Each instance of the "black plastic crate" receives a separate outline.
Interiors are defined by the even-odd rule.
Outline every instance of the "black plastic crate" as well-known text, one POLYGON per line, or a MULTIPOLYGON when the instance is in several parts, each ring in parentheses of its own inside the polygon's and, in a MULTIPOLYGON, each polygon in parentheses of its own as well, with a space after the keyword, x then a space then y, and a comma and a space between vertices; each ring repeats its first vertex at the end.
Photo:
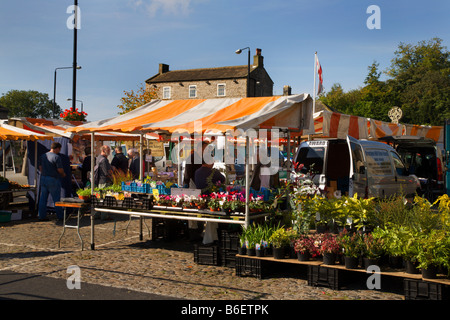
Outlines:
POLYGON ((237 250, 231 250, 221 249, 221 256, 220 254, 221 264, 222 266, 227 267, 235 268, 236 264, 236 258, 237 250))
POLYGON ((156 240, 161 239, 166 241, 170 241, 182 238, 183 237, 187 237, 188 231, 186 222, 181 220, 176 220, 156 218, 152 218, 152 240, 156 240))
POLYGON ((405 278, 403 282, 404 286, 404 290, 405 300, 444 300, 446 297, 446 290, 445 286, 439 283, 430 282, 405 278))
POLYGON ((129 197, 124 198, 124 199, 122 203, 122 208, 132 209, 145 210, 151 210, 153 207, 153 199, 145 198, 141 199, 129 197))
POLYGON ((218 266, 220 263, 219 253, 219 249, 217 245, 200 245, 196 244, 195 246, 194 244, 194 262, 198 264, 218 266))
POLYGON ((244 277, 245 276, 255 277, 259 279, 262 279, 262 273, 261 260, 259 259, 255 259, 240 257, 236 257, 235 266, 236 276, 244 277))
POLYGON ((339 270, 334 268, 330 268, 313 265, 308 265, 308 286, 319 286, 326 287, 330 288, 334 290, 339 290, 340 288, 339 270))
POLYGON ((240 244, 240 240, 239 235, 240 237, 240 232, 238 231, 234 231, 222 230, 220 236, 220 245, 222 249, 229 250, 233 250, 237 251, 240 244))
POLYGON ((118 202, 116 198, 112 196, 105 196, 105 198, 103 200, 103 206, 106 207, 118 207, 118 202))

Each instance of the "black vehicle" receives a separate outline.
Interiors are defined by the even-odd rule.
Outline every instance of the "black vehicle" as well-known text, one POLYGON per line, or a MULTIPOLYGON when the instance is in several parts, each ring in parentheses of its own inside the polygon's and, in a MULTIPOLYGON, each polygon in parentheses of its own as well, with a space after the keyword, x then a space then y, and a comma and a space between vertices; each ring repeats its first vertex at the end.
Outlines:
POLYGON ((434 140, 422 137, 410 136, 390 136, 379 140, 387 142, 396 149, 411 174, 415 174, 419 179, 421 186, 419 192, 419 196, 425 196, 428 200, 432 201, 436 200, 439 196, 445 193, 443 169, 444 161, 443 144, 434 142, 434 140))

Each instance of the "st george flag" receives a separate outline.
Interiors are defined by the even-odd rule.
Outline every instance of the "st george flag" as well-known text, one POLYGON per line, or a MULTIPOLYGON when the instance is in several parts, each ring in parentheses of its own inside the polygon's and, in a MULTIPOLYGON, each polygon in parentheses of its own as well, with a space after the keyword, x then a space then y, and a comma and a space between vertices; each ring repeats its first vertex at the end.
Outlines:
POLYGON ((322 69, 320 63, 316 54, 316 69, 319 76, 319 82, 317 95, 319 95, 323 90, 323 86, 322 69))

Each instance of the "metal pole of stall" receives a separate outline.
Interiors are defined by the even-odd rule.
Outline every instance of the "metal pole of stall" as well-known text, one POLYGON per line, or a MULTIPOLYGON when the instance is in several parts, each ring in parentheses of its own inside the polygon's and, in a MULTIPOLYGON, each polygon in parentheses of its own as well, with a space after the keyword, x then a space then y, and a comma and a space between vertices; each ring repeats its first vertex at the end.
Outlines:
POLYGON ((5 140, 2 140, 2 148, 3 164, 3 177, 6 178, 6 159, 5 144, 5 140))
POLYGON ((287 179, 289 182, 290 178, 291 162, 290 158, 291 148, 290 139, 291 141, 291 134, 289 129, 287 132, 287 157, 288 161, 287 170, 287 179))
POLYGON ((244 225, 246 229, 249 225, 250 220, 249 213, 249 198, 250 180, 249 176, 250 164, 250 142, 249 144, 250 139, 248 135, 246 137, 246 152, 245 173, 245 223, 244 225))
POLYGON ((139 165, 140 174, 139 178, 142 183, 144 179, 143 168, 143 135, 144 134, 140 133, 140 148, 139 165))
POLYGON ((38 165, 37 161, 38 155, 38 142, 39 141, 35 140, 35 144, 34 149, 35 147, 34 162, 34 181, 35 193, 35 197, 34 206, 35 212, 37 212, 38 206, 38 198, 39 196, 37 182, 37 169, 38 165))
MULTIPOLYGON (((95 185, 94 176, 94 170, 95 162, 94 164, 95 158, 95 150, 94 146, 95 142, 95 138, 94 134, 96 133, 91 133, 91 168, 90 172, 91 190, 91 198, 93 197, 95 185)), ((95 209, 93 205, 93 202, 91 202, 91 212, 90 210, 91 216, 91 250, 95 250, 94 235, 94 223, 95 209)))

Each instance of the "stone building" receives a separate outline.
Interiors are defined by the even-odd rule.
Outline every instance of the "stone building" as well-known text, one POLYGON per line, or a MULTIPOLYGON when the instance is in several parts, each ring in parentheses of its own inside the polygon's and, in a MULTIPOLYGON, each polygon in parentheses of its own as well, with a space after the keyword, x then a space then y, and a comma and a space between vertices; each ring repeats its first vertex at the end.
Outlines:
MULTIPOLYGON (((247 97, 247 83, 248 65, 221 67, 169 71, 169 65, 160 63, 159 68, 159 73, 150 78, 145 81, 147 90, 156 89, 159 99, 168 99, 172 100, 187 99, 205 99, 235 97, 247 97)), ((256 53, 253 58, 253 63, 250 67, 250 83, 248 95, 250 97, 272 96, 274 84, 264 67, 261 49, 256 49, 256 53)))

